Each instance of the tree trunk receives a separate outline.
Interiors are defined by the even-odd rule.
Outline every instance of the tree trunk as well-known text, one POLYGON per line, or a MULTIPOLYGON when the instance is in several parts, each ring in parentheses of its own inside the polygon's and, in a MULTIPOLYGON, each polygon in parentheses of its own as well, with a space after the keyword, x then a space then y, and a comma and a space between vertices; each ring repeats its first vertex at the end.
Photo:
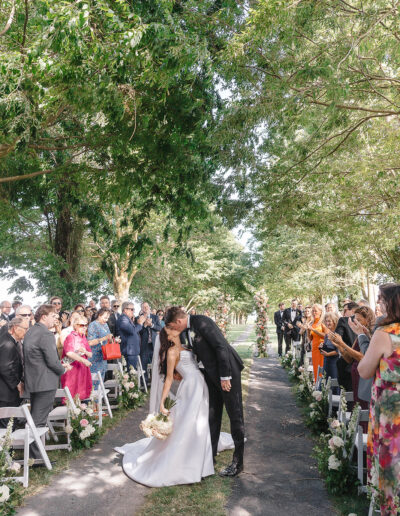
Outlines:
POLYGON ((114 297, 122 303, 129 300, 129 295, 130 287, 132 283, 134 277, 138 269, 136 269, 130 273, 125 270, 121 270, 116 265, 114 268, 113 283, 114 297))

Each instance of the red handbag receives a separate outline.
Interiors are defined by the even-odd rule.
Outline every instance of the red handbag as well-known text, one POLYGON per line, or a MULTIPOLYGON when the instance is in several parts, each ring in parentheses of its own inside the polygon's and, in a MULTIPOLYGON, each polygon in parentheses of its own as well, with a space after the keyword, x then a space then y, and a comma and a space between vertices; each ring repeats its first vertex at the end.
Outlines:
POLYGON ((121 358, 121 353, 120 344, 116 342, 114 338, 113 339, 108 341, 102 348, 103 359, 106 360, 111 360, 121 358))

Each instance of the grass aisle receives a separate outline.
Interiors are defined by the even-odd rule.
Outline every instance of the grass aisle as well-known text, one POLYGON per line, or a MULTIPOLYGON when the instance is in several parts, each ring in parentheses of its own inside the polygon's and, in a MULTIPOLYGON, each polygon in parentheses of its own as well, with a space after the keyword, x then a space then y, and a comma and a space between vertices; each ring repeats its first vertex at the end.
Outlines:
MULTIPOLYGON (((203 480, 201 483, 189 485, 167 487, 155 489, 146 497, 146 502, 136 514, 138 516, 153 516, 179 514, 197 516, 208 514, 215 516, 226 516, 225 504, 232 490, 232 479, 220 477, 216 474, 203 480)), ((254 329, 244 343, 234 347, 245 362, 245 368, 242 373, 242 383, 244 404, 247 398, 250 367, 252 362, 251 345, 254 340, 255 334, 254 329)), ((215 470, 219 471, 231 461, 232 455, 232 449, 218 454, 215 470)), ((249 325, 238 325, 229 331, 227 337, 231 343, 243 333, 249 325)), ((224 409, 222 424, 222 431, 230 432, 229 419, 224 409)))

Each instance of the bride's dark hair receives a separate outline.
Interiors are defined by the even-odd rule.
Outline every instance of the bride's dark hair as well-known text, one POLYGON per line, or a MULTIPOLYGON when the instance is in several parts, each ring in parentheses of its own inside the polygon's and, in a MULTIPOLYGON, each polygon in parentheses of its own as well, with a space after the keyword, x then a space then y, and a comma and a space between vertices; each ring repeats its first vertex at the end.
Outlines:
POLYGON ((167 333, 164 326, 159 335, 160 339, 159 362, 159 373, 164 376, 164 382, 166 377, 167 371, 167 355, 168 349, 172 347, 174 343, 168 339, 167 333))

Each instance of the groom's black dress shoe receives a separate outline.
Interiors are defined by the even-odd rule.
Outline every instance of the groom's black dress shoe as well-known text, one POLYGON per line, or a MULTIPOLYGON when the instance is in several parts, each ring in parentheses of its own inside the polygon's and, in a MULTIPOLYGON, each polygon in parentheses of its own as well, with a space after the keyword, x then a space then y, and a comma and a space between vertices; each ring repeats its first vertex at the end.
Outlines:
POLYGON ((220 470, 219 475, 222 477, 234 477, 241 473, 243 470, 243 463, 240 463, 234 460, 231 464, 221 471, 220 470))

